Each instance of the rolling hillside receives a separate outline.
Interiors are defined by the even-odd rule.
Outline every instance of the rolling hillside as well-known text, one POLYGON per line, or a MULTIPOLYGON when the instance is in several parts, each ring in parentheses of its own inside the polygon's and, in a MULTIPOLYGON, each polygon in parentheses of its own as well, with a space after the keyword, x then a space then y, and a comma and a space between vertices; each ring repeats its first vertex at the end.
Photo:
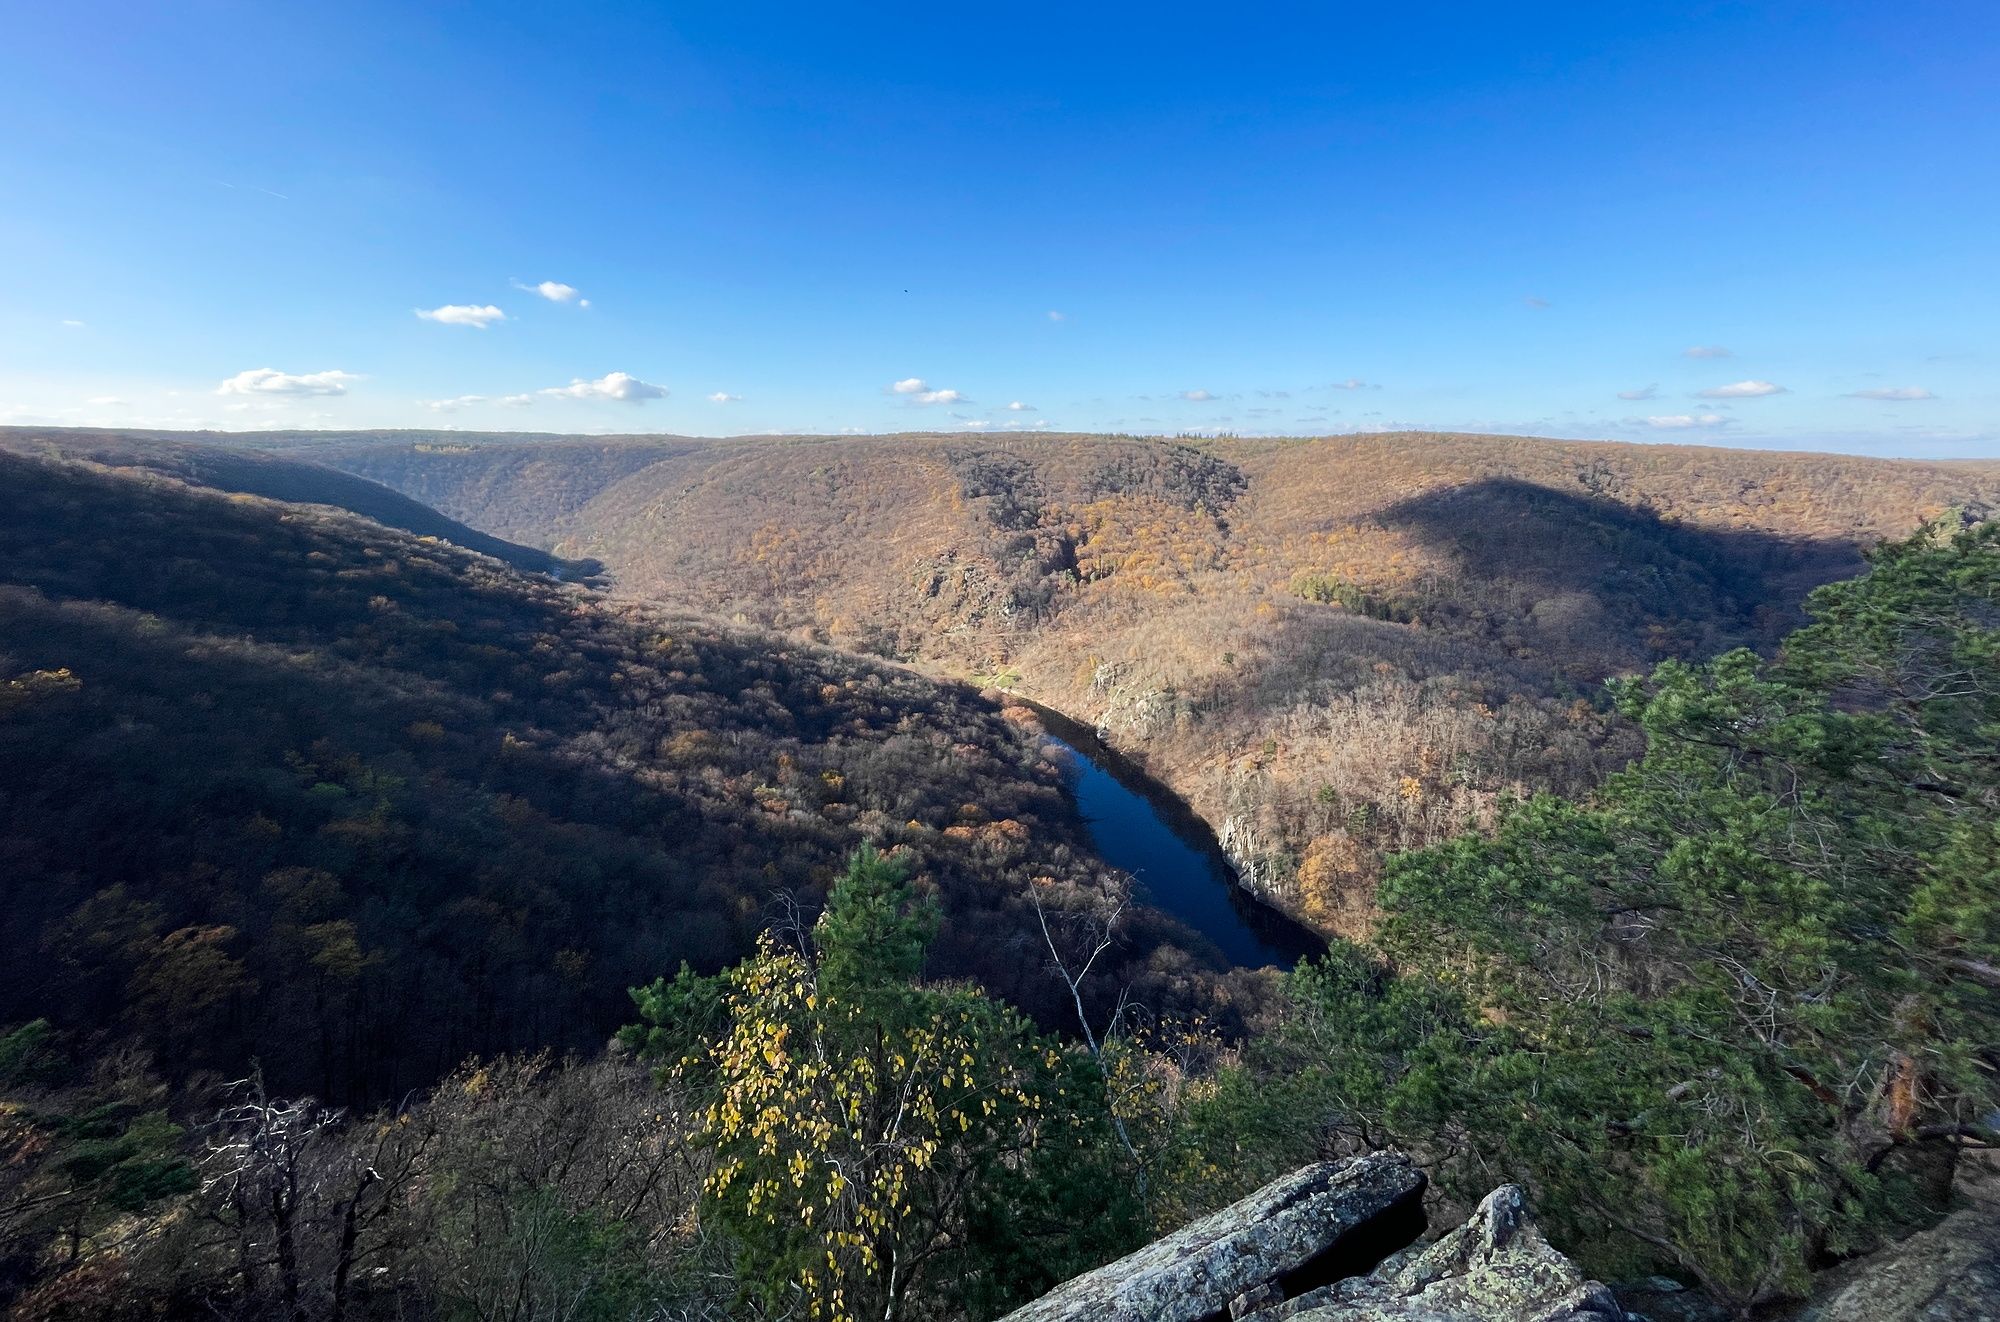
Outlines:
POLYGON ((1298 440, 1182 442, 1083 436, 663 439, 334 438, 314 455, 432 502, 450 515, 568 555, 601 558, 623 591, 1003 683, 1093 723, 1181 792, 1218 829, 1259 890, 1330 931, 1364 931, 1380 855, 1488 821, 1500 795, 1536 787, 1577 793, 1630 755, 1632 745, 1594 700, 1597 680, 1666 658, 1776 642, 1809 587, 1856 572, 1861 548, 1955 505, 2000 503, 2000 466, 1460 435, 1399 434, 1298 440))
MULTIPOLYGON (((745 954, 756 931, 797 904, 807 911, 864 837, 907 855, 945 906, 934 972, 974 976, 1031 1010, 1061 1016, 1029 897, 1090 907, 1114 884, 1092 857, 1042 746, 970 690, 851 655, 594 593, 332 510, 200 489, 156 472, 0 453, 0 863, 12 901, 0 915, 0 1023, 47 1017, 59 1028, 142 1045, 178 1078, 261 1060, 272 1086, 337 1099, 375 1099, 426 1084, 473 1052, 594 1044, 631 1014, 625 990, 688 962, 710 971, 745 954)), ((1157 1005, 1221 1007, 1229 992, 1200 939, 1144 913, 1131 926, 1119 975, 1157 1005)))

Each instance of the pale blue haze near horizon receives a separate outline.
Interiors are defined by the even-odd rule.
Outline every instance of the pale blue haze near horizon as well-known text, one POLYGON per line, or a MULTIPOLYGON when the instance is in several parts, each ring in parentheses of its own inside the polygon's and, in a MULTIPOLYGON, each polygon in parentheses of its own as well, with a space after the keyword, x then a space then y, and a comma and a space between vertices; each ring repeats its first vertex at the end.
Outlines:
POLYGON ((2000 455, 2000 4, 1969 3, 1070 6, 73 3, 6 5, 0 69, 0 423, 172 427, 391 427, 700 433, 1037 429, 1298 434, 1414 427, 1955 457, 2000 455))

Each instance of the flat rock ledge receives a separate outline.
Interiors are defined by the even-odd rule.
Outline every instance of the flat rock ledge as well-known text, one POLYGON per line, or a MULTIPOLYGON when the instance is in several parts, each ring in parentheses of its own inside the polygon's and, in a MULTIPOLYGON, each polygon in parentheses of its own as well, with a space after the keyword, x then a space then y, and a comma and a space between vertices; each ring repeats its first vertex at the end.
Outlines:
POLYGON ((1471 1220, 1432 1243, 1422 1245, 1424 1176, 1401 1154, 1382 1153, 1306 1167, 1126 1257, 1071 1280, 1008 1316, 1003 1322, 1402 1322, 1619 1322, 1626 1317, 1604 1286, 1587 1280, 1545 1240, 1527 1214, 1519 1189, 1507 1185, 1487 1197, 1471 1220))

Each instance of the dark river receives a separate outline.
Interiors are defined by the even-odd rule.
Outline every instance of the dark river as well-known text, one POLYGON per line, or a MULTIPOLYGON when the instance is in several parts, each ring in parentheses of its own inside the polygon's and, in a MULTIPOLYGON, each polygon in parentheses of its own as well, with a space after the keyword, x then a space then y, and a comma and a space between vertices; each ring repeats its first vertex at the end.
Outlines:
POLYGON ((1043 715, 1052 740, 1069 752, 1072 788, 1098 854, 1110 864, 1132 874, 1140 885, 1141 899, 1174 916, 1210 939, 1234 966, 1291 968, 1299 958, 1324 951, 1324 944, 1300 926, 1242 892, 1217 842, 1202 822, 1180 802, 1073 722, 1043 715))

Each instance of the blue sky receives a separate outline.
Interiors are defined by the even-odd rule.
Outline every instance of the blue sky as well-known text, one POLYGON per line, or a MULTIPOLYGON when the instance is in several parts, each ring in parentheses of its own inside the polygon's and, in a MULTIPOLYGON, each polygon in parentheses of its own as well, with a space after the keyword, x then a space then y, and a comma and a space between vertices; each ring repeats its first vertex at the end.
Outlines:
POLYGON ((981 6, 102 3, 9 6, 0 74, 0 422, 247 427, 429 426, 556 431, 1118 430, 1307 433, 1414 426, 1952 456, 2000 454, 2000 4, 1976 3, 981 6))

